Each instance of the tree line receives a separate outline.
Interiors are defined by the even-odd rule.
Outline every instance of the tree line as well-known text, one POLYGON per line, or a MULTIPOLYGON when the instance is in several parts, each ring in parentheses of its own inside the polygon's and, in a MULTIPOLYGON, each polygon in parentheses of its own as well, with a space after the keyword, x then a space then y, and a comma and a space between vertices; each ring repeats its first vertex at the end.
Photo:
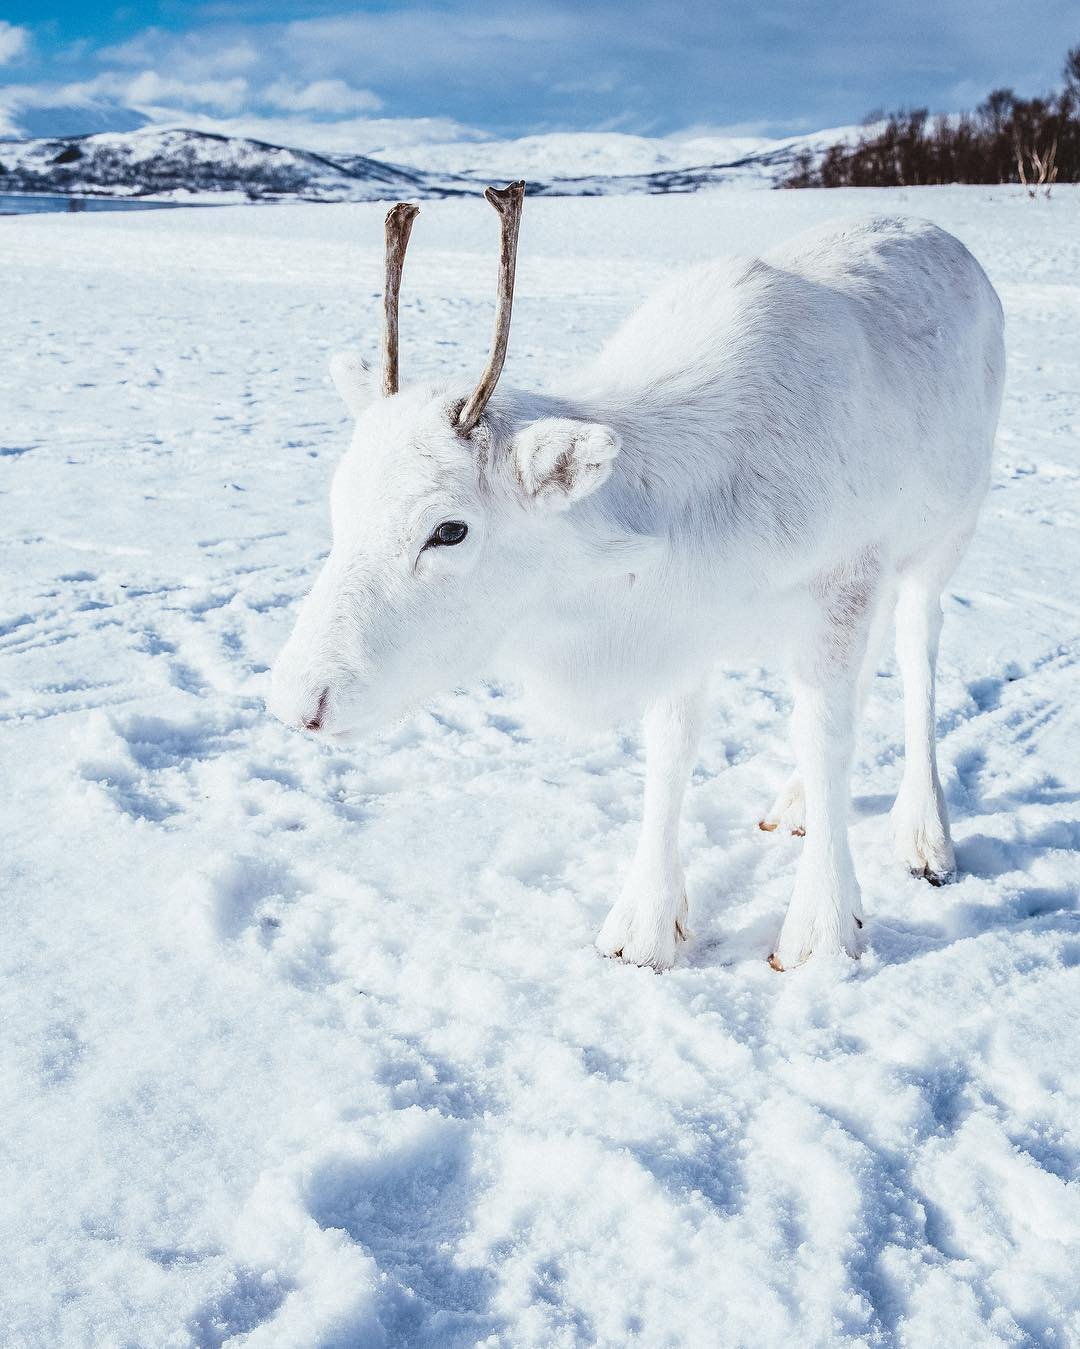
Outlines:
POLYGON ((783 185, 788 187, 895 186, 959 183, 995 184, 1020 183, 1034 197, 1041 191, 1048 195, 1055 182, 1080 182, 1080 48, 1070 49, 1063 68, 1064 88, 1040 97, 1021 99, 1011 89, 995 89, 973 112, 932 118, 925 108, 869 116, 858 142, 835 144, 819 157, 804 151, 783 185))

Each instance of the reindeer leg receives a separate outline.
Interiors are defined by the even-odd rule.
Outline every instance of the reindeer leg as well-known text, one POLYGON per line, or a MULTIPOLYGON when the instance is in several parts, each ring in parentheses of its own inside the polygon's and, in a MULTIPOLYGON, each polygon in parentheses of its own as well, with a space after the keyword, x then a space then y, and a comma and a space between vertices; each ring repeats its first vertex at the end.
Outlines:
MULTIPOLYGON (((876 678, 881 647, 891 622, 895 605, 895 590, 889 586, 879 597, 870 623, 865 651, 861 663, 855 691, 855 719, 857 731, 876 678)), ((790 776, 766 814, 759 822, 758 828, 769 833, 779 830, 802 838, 806 831, 806 807, 804 787, 801 772, 797 768, 790 776)))
POLYGON ((792 736, 805 789, 807 833, 788 911, 770 963, 777 969, 791 968, 814 954, 860 954, 862 920, 860 895, 848 841, 849 778, 854 742, 858 676, 872 622, 881 599, 875 555, 870 553, 816 581, 811 594, 819 609, 816 629, 793 661, 794 702, 792 736))
POLYGON ((939 775, 936 746, 935 682, 939 638, 943 622, 940 595, 967 543, 971 532, 965 532, 943 546, 937 555, 912 568, 902 577, 897 614, 896 652, 904 687, 905 757, 902 781, 892 812, 897 852, 913 874, 939 886, 955 878, 956 865, 944 795, 939 775))
POLYGON ((662 698, 650 706, 645 715, 646 769, 643 821, 636 852, 621 894, 597 936, 597 948, 604 954, 634 964, 665 970, 674 963, 677 942, 687 936, 687 905, 684 874, 678 851, 678 828, 684 794, 695 761, 704 711, 704 687, 692 693, 662 698))

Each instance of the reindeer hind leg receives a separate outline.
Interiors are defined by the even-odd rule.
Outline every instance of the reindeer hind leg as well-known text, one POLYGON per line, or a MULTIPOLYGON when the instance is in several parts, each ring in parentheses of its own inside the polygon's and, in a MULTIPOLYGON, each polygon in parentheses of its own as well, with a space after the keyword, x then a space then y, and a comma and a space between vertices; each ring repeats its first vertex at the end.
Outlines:
MULTIPOLYGON (((883 584, 869 626, 866 646, 855 690, 855 717, 857 730, 875 681, 882 648, 894 615, 896 600, 896 592, 883 584)), ((766 832, 788 832, 797 837, 804 837, 806 829, 806 811, 805 792, 801 773, 797 768, 790 776, 765 815, 758 823, 759 829, 766 832)))
POLYGON ((902 781, 892 812, 896 850, 911 872, 937 886, 955 879, 955 859, 947 811, 937 764, 935 683, 939 639, 943 621, 940 597, 970 538, 970 530, 952 538, 928 558, 919 558, 901 573, 897 611, 896 652, 904 688, 905 760, 902 781))

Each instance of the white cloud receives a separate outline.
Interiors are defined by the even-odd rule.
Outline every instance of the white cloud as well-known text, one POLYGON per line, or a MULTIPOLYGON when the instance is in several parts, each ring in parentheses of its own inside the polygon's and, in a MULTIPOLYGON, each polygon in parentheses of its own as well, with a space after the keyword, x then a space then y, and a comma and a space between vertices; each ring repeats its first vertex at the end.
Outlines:
POLYGON ((203 62, 202 67, 206 74, 228 73, 249 70, 261 61, 263 55, 254 44, 244 38, 221 47, 203 62))
POLYGON ((134 75, 110 70, 88 80, 65 83, 11 84, 0 86, 0 134, 20 136, 19 113, 24 110, 118 107, 140 110, 163 104, 169 104, 172 117, 182 116, 185 109, 206 108, 223 114, 238 113, 249 102, 249 86, 243 77, 192 82, 161 76, 154 70, 146 70, 134 75))
POLYGON ((25 28, 14 25, 4 20, 0 20, 0 65, 10 62, 26 52, 29 45, 29 31, 25 28))
POLYGON ((270 143, 325 153, 365 154, 384 159, 393 159, 396 151, 421 145, 486 140, 484 133, 449 119, 435 118, 344 118, 332 121, 316 121, 300 117, 242 114, 226 117, 213 116, 169 107, 144 105, 140 110, 156 125, 181 127, 255 139, 270 143))
POLYGON ((383 101, 370 90, 354 88, 341 79, 322 79, 302 86, 281 79, 261 91, 252 101, 286 111, 322 113, 338 116, 380 110, 383 101))
POLYGON ((297 85, 281 79, 264 88, 253 88, 245 77, 237 75, 222 79, 187 79, 146 69, 132 75, 125 71, 105 71, 90 79, 63 84, 13 85, 0 86, 0 107, 12 112, 19 108, 90 107, 107 102, 142 110, 165 109, 170 120, 189 109, 204 109, 234 117, 258 108, 341 117, 380 110, 382 102, 372 91, 354 88, 342 80, 330 79, 297 85))
POLYGON ((239 111, 248 101, 249 89, 248 82, 243 77, 237 76, 224 80, 208 80, 192 81, 162 76, 153 70, 146 70, 131 78, 106 75, 99 78, 113 81, 112 96, 135 106, 150 103, 173 102, 185 106, 207 107, 225 112, 239 111))
POLYGON ((250 38, 243 34, 222 34, 216 31, 175 34, 156 28, 150 28, 123 43, 99 48, 95 55, 102 64, 149 68, 166 68, 175 76, 188 80, 249 70, 265 59, 266 53, 250 38))
POLYGON ((619 73, 608 62, 595 74, 589 60, 567 63, 567 52, 614 43, 626 28, 620 5, 604 0, 596 8, 565 0, 511 0, 496 9, 475 0, 452 0, 434 5, 429 0, 415 5, 359 7, 352 13, 245 25, 241 5, 227 7, 238 12, 235 20, 219 5, 207 25, 176 32, 154 26, 96 53, 98 61, 113 68, 155 69, 189 81, 242 72, 255 84, 281 82, 297 90, 328 85, 377 89, 387 101, 401 102, 410 90, 448 81, 468 84, 478 77, 505 97, 517 86, 550 89, 552 84, 573 83, 575 95, 605 96, 619 73))

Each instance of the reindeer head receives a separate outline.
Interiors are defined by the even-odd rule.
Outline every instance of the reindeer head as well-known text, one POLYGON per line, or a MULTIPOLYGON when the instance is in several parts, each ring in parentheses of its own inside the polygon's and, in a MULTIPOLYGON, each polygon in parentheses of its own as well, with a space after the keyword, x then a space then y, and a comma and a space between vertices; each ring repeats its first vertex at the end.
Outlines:
POLYGON ((485 194, 500 215, 501 241, 495 334, 487 366, 471 394, 439 384, 398 389, 398 300, 405 252, 417 207, 400 203, 387 215, 381 398, 365 365, 356 357, 338 356, 330 366, 336 387, 357 420, 353 442, 335 474, 331 492, 332 548, 272 673, 270 708, 283 722, 333 737, 348 738, 404 714, 440 690, 461 684, 482 670, 507 634, 523 624, 570 570, 582 584, 579 554, 596 554, 596 543, 577 539, 572 508, 607 479, 620 442, 608 426, 562 417, 537 417, 528 397, 493 399, 508 343, 524 182, 485 194))

